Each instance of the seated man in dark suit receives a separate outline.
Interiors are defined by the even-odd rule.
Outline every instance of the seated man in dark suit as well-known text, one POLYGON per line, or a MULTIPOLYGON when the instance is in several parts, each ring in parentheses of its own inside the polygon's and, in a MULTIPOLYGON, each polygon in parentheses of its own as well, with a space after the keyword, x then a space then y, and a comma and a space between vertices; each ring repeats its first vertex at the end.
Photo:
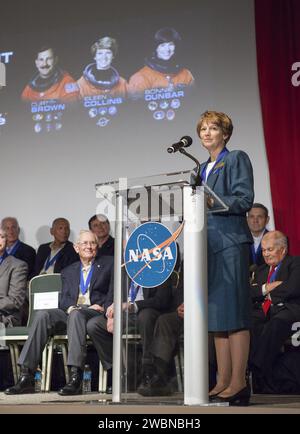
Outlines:
POLYGON ((23 306, 25 301, 28 269, 26 262, 17 259, 13 256, 7 255, 6 250, 7 236, 5 231, 0 227, 0 322, 6 327, 20 326, 21 324, 23 313, 23 306))
POLYGON ((264 264, 264 259, 262 253, 261 245, 261 241, 263 237, 268 231, 266 227, 270 219, 269 215, 268 210, 263 204, 258 203, 254 203, 252 207, 249 211, 247 217, 247 222, 253 238, 253 243, 250 247, 250 269, 252 265, 253 272, 259 265, 264 264))
POLYGON ((21 260, 26 262, 28 266, 28 276, 27 280, 29 280, 33 277, 34 273, 34 269, 36 254, 35 249, 19 240, 20 228, 17 219, 14 217, 4 217, 1 222, 1 226, 7 234, 7 245, 6 250, 8 255, 11 255, 21 260))
POLYGON ((138 393, 144 396, 163 396, 170 395, 172 392, 169 382, 170 364, 176 352, 176 350, 183 332, 184 322, 183 284, 182 273, 180 273, 181 278, 173 296, 171 312, 165 313, 159 316, 156 321, 153 333, 152 343, 150 348, 152 365, 152 376, 141 384, 138 389, 138 393))
POLYGON ((53 242, 40 245, 37 252, 35 266, 35 275, 50 273, 59 273, 67 266, 79 260, 78 256, 73 247, 73 244, 68 240, 70 235, 70 225, 68 220, 64 218, 56 218, 53 222, 50 231, 51 235, 55 238, 53 242))
MULTIPOLYGON (((172 299, 172 286, 171 277, 160 286, 153 288, 143 288, 132 285, 131 289, 135 288, 134 295, 130 294, 129 301, 123 303, 123 311, 128 310, 132 327, 136 319, 138 332, 140 333, 142 342, 142 383, 148 383, 153 374, 153 368, 152 355, 150 351, 152 343, 154 328, 158 317, 163 313, 170 311, 172 299)), ((108 370, 112 368, 113 329, 114 314, 113 295, 113 289, 112 287, 110 293, 107 299, 108 303, 106 306, 106 315, 101 317, 98 321, 93 323, 94 329, 90 331, 96 342, 97 340, 102 351, 98 353, 104 368, 108 370)), ((122 319, 125 320, 125 314, 122 319)))
POLYGON ((51 334, 68 333, 68 364, 70 371, 70 382, 58 392, 62 395, 74 395, 82 392, 82 378, 86 355, 86 336, 89 335, 98 351, 99 345, 90 332, 93 323, 103 316, 104 308, 113 276, 113 257, 102 257, 96 260, 97 246, 97 239, 91 231, 84 230, 80 232, 78 240, 74 247, 81 260, 62 270, 62 290, 59 302, 59 308, 37 311, 30 329, 28 338, 22 350, 18 363, 21 367, 21 375, 16 385, 11 387, 4 392, 8 394, 34 393, 34 373, 40 361, 43 350, 51 334))
POLYGON ((97 236, 98 240, 98 249, 97 258, 103 255, 108 256, 114 256, 114 238, 110 234, 110 223, 106 216, 102 214, 92 216, 89 220, 88 225, 90 230, 97 236))
MULTIPOLYGON (((171 368, 173 359, 177 352, 181 341, 183 339, 184 325, 183 281, 183 272, 179 272, 179 280, 173 292, 172 311, 159 316, 155 324, 151 349, 153 365, 153 377, 145 384, 141 384, 137 392, 144 396, 163 396, 170 395, 173 391, 171 385, 172 370, 171 368)), ((213 388, 216 382, 216 367, 214 343, 213 338, 209 336, 209 389, 213 388)))
POLYGON ((293 257, 288 255, 288 244, 287 237, 282 233, 278 231, 271 231, 264 235, 262 242, 262 251, 265 263, 257 269, 252 287, 253 313, 253 326, 251 338, 252 338, 250 356, 250 367, 253 371, 260 382, 264 381, 272 387, 274 367, 279 356, 282 347, 284 343, 293 333, 292 328, 293 323, 299 321, 300 315, 300 257, 293 257))

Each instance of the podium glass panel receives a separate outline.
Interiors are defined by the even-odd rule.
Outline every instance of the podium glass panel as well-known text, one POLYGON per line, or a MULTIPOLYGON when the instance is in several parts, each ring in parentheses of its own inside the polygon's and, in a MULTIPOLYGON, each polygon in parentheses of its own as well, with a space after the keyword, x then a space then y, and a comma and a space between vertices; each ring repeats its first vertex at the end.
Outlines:
MULTIPOLYGON (((207 321, 207 270, 206 247, 206 211, 207 196, 214 198, 214 207, 207 212, 226 212, 226 205, 205 185, 196 188, 190 185, 192 171, 183 171, 132 179, 126 179, 96 184, 96 190, 99 201, 97 213, 106 215, 115 229, 114 306, 113 367, 113 402, 129 402, 134 399, 143 402, 151 397, 155 397, 155 401, 163 403, 178 402, 190 405, 208 403, 208 344, 207 321), (133 292, 134 282, 126 275, 124 255, 125 246, 131 234, 143 223, 160 222, 169 229, 171 235, 169 239, 176 244, 179 255, 174 269, 169 278, 157 287, 137 287, 133 292)), ((130 259, 141 258, 144 267, 153 268, 161 262, 163 268, 162 256, 149 258, 147 251, 140 245, 130 259)), ((152 239, 153 247, 150 252, 160 248, 152 239)))
MULTIPOLYGON (((99 200, 97 211, 106 215, 110 221, 115 221, 116 199, 117 195, 123 195, 126 206, 126 211, 124 217, 125 220, 142 222, 155 219, 160 221, 183 220, 183 186, 190 186, 193 181, 194 175, 193 171, 182 171, 136 178, 121 178, 117 180, 95 184, 96 196, 99 200)), ((210 213, 226 212, 228 208, 224 202, 203 182, 202 186, 206 194, 214 199, 214 208, 206 210, 210 213)))

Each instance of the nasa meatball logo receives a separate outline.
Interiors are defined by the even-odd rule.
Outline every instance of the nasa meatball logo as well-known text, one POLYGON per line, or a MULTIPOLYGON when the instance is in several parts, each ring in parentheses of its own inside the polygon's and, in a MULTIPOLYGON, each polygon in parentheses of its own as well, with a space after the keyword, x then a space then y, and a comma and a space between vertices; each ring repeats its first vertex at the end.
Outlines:
POLYGON ((131 234, 126 245, 124 257, 126 270, 128 275, 136 284, 146 288, 159 286, 168 279, 174 269, 177 258, 177 246, 175 242, 175 236, 170 232, 168 228, 160 223, 154 222, 149 222, 141 225, 131 234))

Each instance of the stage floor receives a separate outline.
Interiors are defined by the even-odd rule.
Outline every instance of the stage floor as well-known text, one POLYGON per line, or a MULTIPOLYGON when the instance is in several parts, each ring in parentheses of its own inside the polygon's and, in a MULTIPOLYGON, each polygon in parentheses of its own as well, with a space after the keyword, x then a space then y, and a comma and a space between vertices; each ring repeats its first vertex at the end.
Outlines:
POLYGON ((54 392, 49 393, 31 394, 10 396, 0 393, 0 414, 81 414, 242 414, 277 413, 296 414, 300 414, 300 395, 252 395, 249 407, 207 406, 187 406, 183 405, 183 394, 178 393, 168 397, 150 397, 144 398, 137 394, 132 393, 122 396, 123 402, 119 404, 112 403, 112 396, 110 395, 95 393, 67 397, 63 397, 54 392))

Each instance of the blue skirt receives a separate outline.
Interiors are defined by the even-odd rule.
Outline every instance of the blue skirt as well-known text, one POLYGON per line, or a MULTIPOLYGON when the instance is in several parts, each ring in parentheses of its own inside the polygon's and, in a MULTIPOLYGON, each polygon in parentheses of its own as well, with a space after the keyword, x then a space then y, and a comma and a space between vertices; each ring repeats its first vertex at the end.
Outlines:
POLYGON ((245 243, 235 245, 216 253, 208 252, 208 329, 210 332, 233 331, 241 329, 249 329, 251 325, 251 298, 249 278, 249 245, 245 243))

